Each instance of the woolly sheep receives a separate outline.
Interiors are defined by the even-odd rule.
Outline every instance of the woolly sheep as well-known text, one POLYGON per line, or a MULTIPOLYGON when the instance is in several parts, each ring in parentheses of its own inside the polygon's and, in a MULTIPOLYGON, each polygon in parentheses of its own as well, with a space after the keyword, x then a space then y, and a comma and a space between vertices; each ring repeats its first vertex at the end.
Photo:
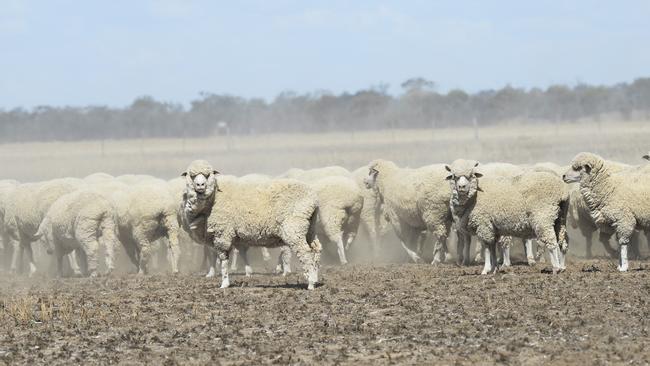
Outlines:
POLYGON ((4 219, 7 201, 11 195, 12 195, 19 183, 14 180, 2 180, 0 183, 0 251, 3 261, 0 265, 1 267, 9 269, 12 250, 4 224, 4 219))
POLYGON ((565 225, 568 202, 568 195, 560 178, 555 175, 544 172, 529 172, 513 178, 495 177, 490 178, 477 171, 478 162, 460 159, 444 167, 448 172, 447 178, 451 189, 450 208, 461 241, 468 242, 470 235, 476 235, 485 251, 485 263, 482 275, 496 270, 496 243, 501 236, 517 236, 525 239, 534 237, 549 249, 549 253, 554 274, 564 269, 564 254, 568 248, 565 225))
POLYGON ((261 184, 256 184, 234 181, 217 181, 216 176, 211 184, 204 185, 214 173, 210 166, 206 166, 199 172, 193 169, 194 161, 183 174, 189 180, 188 185, 193 188, 202 187, 199 198, 208 202, 209 211, 205 230, 192 235, 198 238, 206 245, 213 247, 221 261, 222 289, 230 286, 229 271, 229 256, 232 248, 249 246, 280 247, 286 245, 294 252, 300 261, 308 281, 308 289, 313 289, 318 279, 318 266, 320 255, 320 244, 315 236, 315 231, 318 202, 317 194, 305 184, 294 180, 280 179, 261 184))
POLYGON ((106 182, 115 179, 114 177, 106 173, 98 172, 99 173, 94 173, 87 176, 83 178, 84 182, 91 184, 106 182))
POLYGON ((20 184, 6 202, 4 222, 7 238, 13 249, 11 270, 16 273, 19 269, 19 262, 22 267, 24 253, 26 253, 29 264, 29 275, 33 274, 36 270, 31 244, 35 239, 35 235, 42 220, 52 204, 59 198, 86 185, 80 179, 70 178, 62 178, 44 182, 20 184))
POLYGON ((127 189, 114 192, 111 196, 111 200, 116 209, 118 229, 118 237, 125 249, 130 259, 137 269, 139 274, 148 274, 148 264, 153 247, 153 242, 162 238, 168 241, 170 262, 172 273, 178 273, 178 264, 180 253, 179 240, 178 242, 179 226, 177 212, 178 203, 173 198, 166 184, 138 184, 127 189))
POLYGON ((445 181, 446 173, 443 165, 431 165, 417 169, 399 168, 395 163, 385 160, 375 160, 368 165, 369 174, 366 180, 366 186, 376 191, 382 203, 382 208, 406 252, 414 262, 420 262, 422 252, 416 248, 418 239, 424 229, 433 234, 436 240, 434 246, 434 259, 432 263, 444 262, 444 249, 451 225, 451 216, 449 208, 450 193, 448 186, 445 181))
POLYGON ((628 245, 635 229, 650 230, 650 189, 647 184, 650 174, 646 169, 627 169, 616 173, 611 165, 601 157, 595 154, 583 152, 578 154, 572 161, 570 169, 564 174, 563 178, 566 183, 578 183, 580 192, 592 218, 601 231, 616 233, 619 249, 619 261, 618 270, 623 272, 628 270, 629 265, 627 255, 628 245))
POLYGON ((285 178, 296 179, 305 182, 313 182, 322 178, 334 176, 339 176, 350 177, 351 173, 346 169, 342 167, 338 166, 330 166, 326 167, 318 168, 306 170, 295 168, 290 169, 286 172, 278 177, 281 178, 285 178))
POLYGON ((56 254, 58 275, 62 277, 62 261, 64 256, 75 250, 78 260, 86 263, 87 274, 92 277, 97 276, 98 251, 100 246, 104 247, 106 252, 105 263, 109 274, 114 268, 114 249, 117 242, 116 232, 115 213, 112 204, 100 194, 91 190, 78 190, 61 197, 52 204, 41 223, 37 232, 34 237, 45 245, 48 254, 56 254))

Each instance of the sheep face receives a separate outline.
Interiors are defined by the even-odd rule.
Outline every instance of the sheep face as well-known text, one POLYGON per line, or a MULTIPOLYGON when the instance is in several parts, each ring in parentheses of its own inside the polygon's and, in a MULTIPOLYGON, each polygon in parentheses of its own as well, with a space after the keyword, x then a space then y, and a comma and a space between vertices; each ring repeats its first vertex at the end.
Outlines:
POLYGON ((573 160, 569 169, 562 177, 563 181, 566 183, 573 183, 583 181, 588 181, 590 180, 594 170, 602 166, 602 159, 594 154, 588 153, 579 153, 573 160))
POLYGON ((376 182, 379 172, 376 168, 372 167, 370 167, 368 176, 364 178, 364 184, 367 189, 374 189, 376 186, 376 182))
POLYGON ((450 165, 446 165, 445 168, 449 173, 446 178, 449 182, 453 197, 456 202, 461 204, 474 197, 479 189, 478 186, 478 181, 483 175, 475 169, 479 166, 479 162, 456 161, 450 165))
POLYGON ((40 230, 35 234, 34 239, 37 241, 41 243, 46 250, 47 254, 50 255, 54 254, 54 247, 53 243, 54 241, 49 231, 43 232, 40 230))
POLYGON ((208 162, 203 160, 197 160, 192 162, 186 171, 180 174, 186 178, 186 185, 188 190, 195 191, 200 197, 210 197, 218 188, 216 175, 219 175, 218 171, 214 170, 208 162))

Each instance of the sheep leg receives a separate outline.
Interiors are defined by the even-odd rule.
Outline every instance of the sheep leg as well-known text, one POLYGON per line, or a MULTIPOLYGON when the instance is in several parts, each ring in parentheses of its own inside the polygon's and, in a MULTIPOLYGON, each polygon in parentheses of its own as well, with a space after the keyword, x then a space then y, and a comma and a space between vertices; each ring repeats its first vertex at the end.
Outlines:
MULTIPOLYGON (((72 271, 74 276, 78 277, 82 276, 79 264, 77 258, 76 251, 68 254, 67 257, 69 265, 72 271)), ((61 270, 62 272, 62 267, 61 270)))
POLYGON ((624 272, 628 271, 629 264, 628 261, 628 246, 632 235, 634 231, 634 224, 632 224, 629 229, 622 225, 617 228, 617 237, 619 245, 619 264, 618 269, 620 272, 624 272))
POLYGON ((138 229, 134 229, 134 238, 137 243, 139 250, 138 275, 144 275, 148 274, 149 269, 148 264, 152 251, 152 244, 146 234, 142 232, 138 229))
POLYGON ((346 265, 348 262, 346 256, 345 250, 345 246, 344 242, 345 242, 344 234, 342 233, 341 233, 338 238, 337 243, 337 250, 341 265, 346 265))
POLYGON ((239 254, 239 249, 235 248, 234 247, 231 251, 230 255, 231 267, 230 269, 234 271, 237 270, 238 265, 237 265, 239 254))
POLYGON ((484 262, 484 267, 481 273, 483 276, 496 270, 496 244, 492 243, 481 242, 481 247, 483 248, 485 261, 484 262))
POLYGON ((62 278, 63 276, 63 262, 64 254, 63 254, 58 251, 56 252, 57 266, 57 277, 62 278))
POLYGON ((216 274, 217 256, 215 252, 207 246, 205 246, 204 253, 204 255, 206 259, 208 267, 208 272, 205 277, 210 278, 215 277, 216 274))
POLYGON ((475 249, 475 255, 474 262, 478 262, 479 263, 484 260, 484 247, 483 249, 482 245, 477 245, 475 249))
POLYGON ((267 262, 271 260, 271 256, 269 251, 268 248, 264 247, 262 247, 261 250, 262 256, 264 261, 267 262))
POLYGON ((535 255, 533 251, 533 243, 532 239, 526 239, 524 243, 524 248, 527 260, 527 264, 530 266, 534 266, 536 263, 535 255))
POLYGON ((456 244, 457 252, 457 259, 456 264, 459 266, 463 265, 465 261, 465 254, 464 241, 459 238, 461 237, 459 237, 456 244))
POLYGON ((420 232, 409 227, 406 227, 402 229, 400 234, 401 244, 404 249, 414 263, 421 263, 422 260, 418 253, 412 250, 411 247, 415 241, 419 238, 420 232))
MULTIPOLYGON (((463 264, 467 266, 471 265, 471 259, 470 255, 471 249, 471 237, 468 233, 462 234, 462 238, 459 234, 458 237, 458 241, 463 241, 463 255, 464 259, 463 264)), ((479 247, 480 249, 480 244, 479 247)))
POLYGON ((505 267, 510 267, 511 265, 510 254, 510 249, 512 242, 512 237, 508 236, 502 236, 498 238, 498 243, 501 250, 502 256, 502 266, 505 267))
POLYGON ((87 272, 90 277, 97 277, 98 252, 99 244, 97 240, 93 240, 85 244, 85 250, 87 266, 87 272))
POLYGON ((290 273, 291 273, 291 260, 292 254, 291 250, 286 246, 281 247, 280 262, 281 267, 282 265, 282 272, 283 276, 285 276, 290 273))
POLYGON ((314 238, 312 243, 307 242, 310 227, 312 223, 308 220, 300 219, 296 217, 292 219, 287 220, 283 226, 282 235, 282 239, 286 244, 296 255, 301 263, 305 276, 308 282, 308 289, 313 290, 318 280, 318 264, 321 248, 318 239, 314 238))
POLYGON ((114 234, 112 230, 104 230, 103 228, 102 235, 99 239, 100 245, 105 248, 105 259, 104 259, 107 270, 106 274, 109 275, 114 271, 115 251, 115 244, 117 243, 117 239, 114 234))
POLYGON ((28 272, 29 277, 32 277, 37 270, 34 259, 33 250, 31 244, 31 242, 27 241, 26 240, 24 249, 27 256, 27 258, 29 265, 29 274, 28 272))
POLYGON ((16 274, 22 272, 23 264, 23 249, 18 240, 12 240, 11 246, 13 250, 11 264, 10 269, 12 273, 16 274))
POLYGON ((252 268, 249 263, 248 254, 248 247, 242 247, 238 250, 244 264, 245 272, 245 276, 250 278, 253 272, 252 268))

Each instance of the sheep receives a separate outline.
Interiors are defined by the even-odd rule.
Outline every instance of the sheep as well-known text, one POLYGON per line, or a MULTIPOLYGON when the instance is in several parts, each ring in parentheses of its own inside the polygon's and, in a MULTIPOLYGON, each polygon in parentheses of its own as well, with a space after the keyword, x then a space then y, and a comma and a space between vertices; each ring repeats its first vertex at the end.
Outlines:
POLYGON ((8 261, 11 257, 11 250, 12 250, 6 230, 5 231, 4 221, 6 206, 8 200, 15 190, 19 183, 14 180, 2 180, 0 183, 0 251, 2 254, 3 261, 0 266, 8 269, 10 264, 8 261))
POLYGON ((451 225, 451 214, 449 208, 449 200, 451 196, 445 180, 444 165, 432 165, 416 169, 399 168, 394 162, 379 159, 371 162, 368 167, 368 175, 365 182, 367 187, 376 191, 382 204, 382 208, 406 252, 414 262, 421 262, 421 250, 415 249, 418 239, 421 235, 422 231, 426 230, 435 236, 433 264, 444 261, 444 249, 451 225))
POLYGON ((166 184, 159 184, 152 181, 148 184, 137 184, 126 189, 114 191, 111 195, 111 201, 116 210, 118 231, 118 237, 132 262, 137 268, 138 274, 143 275, 148 273, 148 264, 152 249, 152 242, 164 238, 168 241, 171 270, 174 274, 179 273, 178 264, 180 253, 180 249, 178 240, 179 228, 177 209, 178 204, 171 194, 166 184))
POLYGON ((459 234, 459 241, 468 242, 470 235, 476 235, 484 249, 485 262, 482 274, 496 272, 496 244, 501 236, 516 236, 526 239, 534 237, 549 249, 549 255, 553 268, 553 274, 564 270, 564 255, 568 247, 566 235, 566 212, 568 208, 568 195, 560 178, 547 172, 530 172, 512 178, 483 176, 477 169, 478 162, 460 159, 445 167, 448 173, 446 178, 449 182, 451 197, 449 204, 454 222, 459 234))
POLYGON ((78 190, 62 196, 50 206, 34 237, 43 243, 49 255, 56 254, 58 275, 62 277, 62 258, 74 250, 81 262, 85 262, 87 274, 92 277, 97 277, 98 250, 100 246, 104 247, 106 252, 105 261, 108 275, 114 270, 114 247, 117 242, 115 216, 114 208, 109 201, 100 194, 91 190, 78 190))
MULTIPOLYGON (((583 198, 578 185, 573 183, 570 188, 570 204, 569 221, 572 227, 579 230, 586 239, 586 257, 591 259, 592 255, 592 246, 593 234, 600 229, 592 218, 587 204, 583 198)), ((611 247, 609 240, 611 236, 607 231, 602 231, 599 239, 608 254, 614 257, 618 255, 617 250, 611 247)), ((609 169, 610 173, 614 173, 633 168, 632 166, 612 161, 606 161, 609 169)), ((562 173, 567 171, 570 167, 565 167, 562 173)))
POLYGON ((356 236, 360 222, 361 211, 364 204, 364 197, 361 190, 352 178, 351 173, 344 168, 336 166, 331 166, 309 170, 291 169, 283 176, 302 181, 310 185, 318 194, 319 206, 317 233, 320 243, 336 243, 340 263, 344 265, 348 263, 346 252, 350 247, 356 236))
MULTIPOLYGON (((230 287, 229 268, 230 251, 234 247, 260 246, 265 247, 278 247, 286 245, 295 253, 301 263, 308 282, 308 289, 313 289, 318 279, 318 269, 321 247, 315 235, 318 200, 317 194, 306 184, 291 179, 279 179, 260 184, 247 183, 235 180, 219 182, 216 178, 217 172, 208 164, 196 169, 200 164, 193 162, 183 174, 188 180, 188 187, 197 191, 199 200, 204 200, 210 209, 207 215, 205 230, 193 229, 193 236, 200 239, 202 243, 213 248, 221 261, 221 288, 230 287)), ((192 210, 184 210, 184 215, 192 215, 192 210)))
POLYGON ((80 179, 70 178, 62 178, 45 182, 20 184, 6 202, 4 224, 8 240, 13 249, 11 272, 19 272, 19 262, 22 267, 24 253, 26 253, 29 264, 29 276, 33 275, 37 270, 34 260, 31 244, 35 239, 35 235, 42 220, 52 204, 59 198, 86 185, 80 179))
POLYGON ((622 272, 627 271, 629 266, 627 254, 629 243, 635 229, 650 230, 650 188, 646 185, 650 174, 646 169, 626 169, 616 173, 612 165, 596 154, 582 152, 575 156, 572 161, 571 166, 563 176, 563 180, 567 183, 578 183, 580 192, 594 222, 602 232, 616 234, 619 247, 619 259, 618 270, 622 272))
POLYGON ((317 193, 319 205, 317 227, 317 234, 320 242, 336 243, 340 263, 344 265, 348 263, 346 256, 346 252, 350 247, 356 236, 360 222, 361 211, 364 204, 364 198, 356 182, 350 178, 341 176, 330 176, 313 181, 310 185, 317 193))
POLYGON ((379 250, 379 238, 386 233, 388 224, 381 210, 381 202, 378 197, 376 191, 371 189, 367 189, 364 182, 368 174, 368 167, 364 166, 352 172, 352 176, 357 184, 363 197, 363 205, 360 216, 361 224, 368 234, 371 244, 373 252, 373 256, 376 257, 379 250))
POLYGON ((305 182, 312 182, 326 177, 337 176, 350 177, 351 173, 346 169, 342 167, 338 166, 330 166, 326 167, 318 168, 314 169, 306 170, 295 168, 290 169, 286 172, 277 178, 285 178, 296 179, 305 182))
POLYGON ((83 178, 84 182, 91 184, 106 182, 115 179, 114 177, 106 173, 98 172, 99 173, 94 173, 87 176, 83 178))

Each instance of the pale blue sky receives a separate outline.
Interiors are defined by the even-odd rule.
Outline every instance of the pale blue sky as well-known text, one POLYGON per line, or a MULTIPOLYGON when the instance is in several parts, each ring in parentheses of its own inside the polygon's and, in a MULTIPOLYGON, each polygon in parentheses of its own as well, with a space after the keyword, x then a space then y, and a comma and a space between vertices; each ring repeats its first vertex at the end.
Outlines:
POLYGON ((0 108, 27 107, 38 105, 96 105, 125 106, 139 95, 150 95, 159 100, 187 103, 204 91, 270 99, 285 89, 302 93, 325 89, 335 93, 352 92, 381 83, 391 84, 391 93, 400 93, 399 84, 409 77, 420 76, 436 81, 441 91, 457 88, 473 91, 501 87, 508 83, 517 87, 547 86, 554 83, 574 84, 579 81, 595 84, 610 84, 650 74, 650 1, 521 1, 192 1, 188 0, 128 1, 0 0, 0 108))

